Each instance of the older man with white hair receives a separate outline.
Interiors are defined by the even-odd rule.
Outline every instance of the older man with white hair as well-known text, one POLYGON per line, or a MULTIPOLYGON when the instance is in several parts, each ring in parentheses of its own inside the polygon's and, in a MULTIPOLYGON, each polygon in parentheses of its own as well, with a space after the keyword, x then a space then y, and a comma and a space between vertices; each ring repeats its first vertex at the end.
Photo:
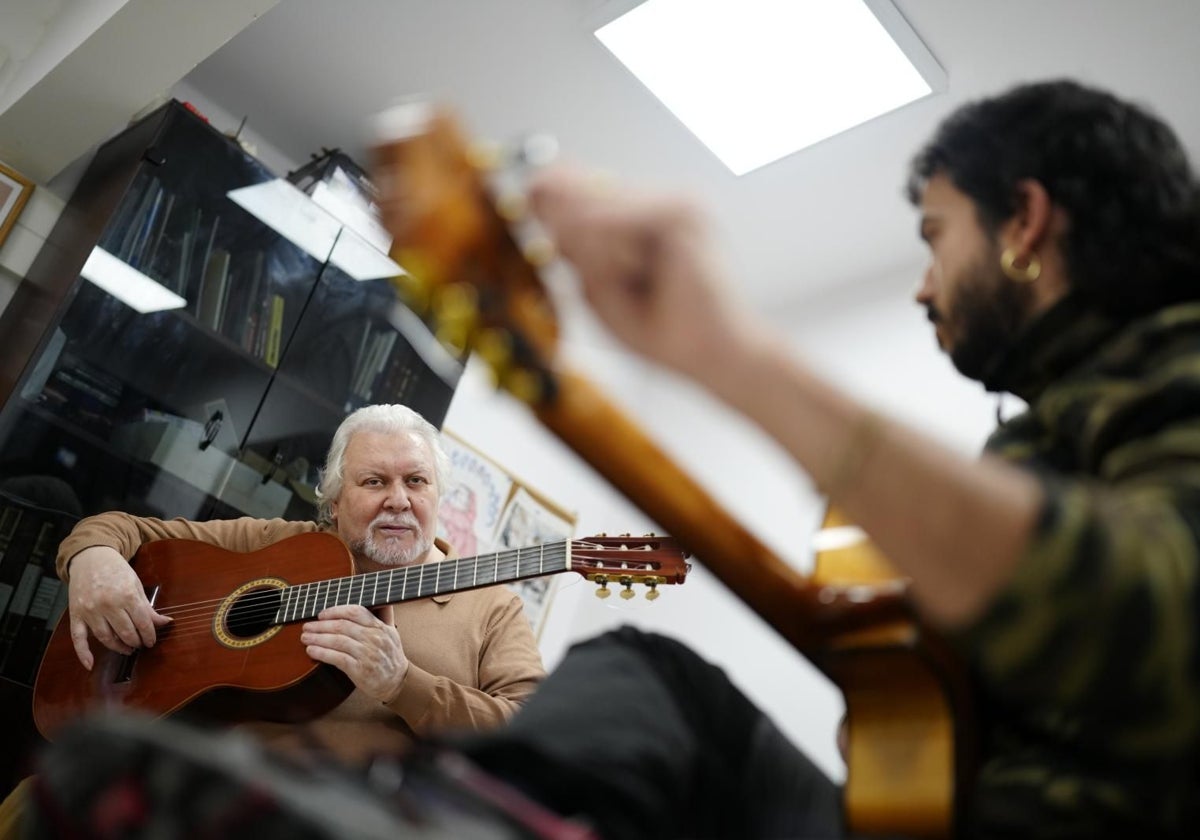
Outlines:
MULTIPOLYGON (((291 536, 321 530, 333 532, 350 548, 357 574, 445 559, 452 548, 435 537, 439 501, 446 486, 448 463, 436 429, 413 410, 401 405, 372 405, 350 414, 334 434, 319 490, 319 522, 245 518, 204 522, 136 517, 114 511, 84 519, 60 545, 59 573, 68 583, 72 639, 81 664, 90 670, 94 664, 88 637, 121 654, 156 643, 156 630, 171 620, 154 609, 128 561, 144 542, 162 539, 195 539, 238 552, 256 551, 291 536)), ((375 610, 352 604, 329 607, 304 626, 301 640, 312 659, 341 669, 354 684, 354 692, 331 712, 303 726, 262 722, 247 726, 270 747, 324 747, 346 762, 359 763, 374 755, 402 751, 414 737, 454 729, 481 730, 507 721, 544 676, 542 661, 518 596, 501 586, 429 597, 375 610)))

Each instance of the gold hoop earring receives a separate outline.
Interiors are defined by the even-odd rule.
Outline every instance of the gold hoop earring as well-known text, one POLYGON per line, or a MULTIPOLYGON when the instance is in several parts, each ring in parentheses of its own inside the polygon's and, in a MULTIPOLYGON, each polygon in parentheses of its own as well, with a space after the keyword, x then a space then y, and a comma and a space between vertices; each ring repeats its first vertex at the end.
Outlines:
POLYGON ((1015 250, 1011 248, 1006 248, 1000 258, 1000 267, 1007 277, 1016 282, 1025 283, 1032 283, 1039 278, 1041 270, 1040 261, 1035 254, 1029 254, 1023 267, 1016 264, 1017 256, 1015 250))

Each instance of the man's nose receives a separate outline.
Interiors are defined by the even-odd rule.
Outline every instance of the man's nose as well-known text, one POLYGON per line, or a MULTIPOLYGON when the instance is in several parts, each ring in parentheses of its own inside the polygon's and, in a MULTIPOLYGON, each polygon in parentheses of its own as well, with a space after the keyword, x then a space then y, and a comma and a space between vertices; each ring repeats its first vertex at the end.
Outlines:
POLYGON ((926 306, 932 301, 935 282, 936 271, 936 267, 934 263, 930 263, 924 272, 914 292, 914 298, 917 303, 926 306))
POLYGON ((402 482, 398 482, 390 488, 385 501, 386 505, 389 509, 402 510, 406 510, 410 508, 411 504, 408 493, 408 489, 402 482))

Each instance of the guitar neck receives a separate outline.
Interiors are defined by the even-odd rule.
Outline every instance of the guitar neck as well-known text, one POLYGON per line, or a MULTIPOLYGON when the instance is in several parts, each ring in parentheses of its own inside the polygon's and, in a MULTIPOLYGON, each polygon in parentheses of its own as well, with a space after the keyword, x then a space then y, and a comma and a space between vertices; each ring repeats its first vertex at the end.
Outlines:
POLYGON ((584 377, 566 371, 556 374, 553 398, 533 408, 541 421, 582 456, 621 492, 673 535, 729 587, 792 643, 804 648, 809 636, 797 607, 810 587, 806 579, 743 527, 706 492, 584 377))
POLYGON ((559 541, 463 558, 396 568, 339 578, 289 586, 280 591, 280 604, 275 623, 283 624, 312 619, 327 607, 354 604, 371 608, 572 570, 571 541, 559 541))
POLYGON ((896 617, 904 608, 903 598, 884 596, 860 604, 842 592, 830 590, 800 573, 747 530, 672 461, 653 441, 586 378, 569 371, 555 372, 553 397, 533 407, 539 419, 594 467, 621 492, 670 532, 730 589, 801 652, 808 654, 825 646, 828 639, 843 632, 896 617))

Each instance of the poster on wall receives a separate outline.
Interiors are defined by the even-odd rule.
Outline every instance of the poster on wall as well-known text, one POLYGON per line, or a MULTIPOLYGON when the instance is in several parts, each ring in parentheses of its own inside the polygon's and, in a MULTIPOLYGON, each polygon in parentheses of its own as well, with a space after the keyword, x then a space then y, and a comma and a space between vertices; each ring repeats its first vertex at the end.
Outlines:
MULTIPOLYGON (((442 431, 443 444, 450 459, 450 473, 439 511, 439 535, 452 545, 457 555, 463 557, 569 539, 573 536, 576 517, 527 486, 490 458, 448 431, 442 431)), ((547 576, 507 584, 521 598, 535 635, 539 637, 548 613, 559 576, 547 576)))

